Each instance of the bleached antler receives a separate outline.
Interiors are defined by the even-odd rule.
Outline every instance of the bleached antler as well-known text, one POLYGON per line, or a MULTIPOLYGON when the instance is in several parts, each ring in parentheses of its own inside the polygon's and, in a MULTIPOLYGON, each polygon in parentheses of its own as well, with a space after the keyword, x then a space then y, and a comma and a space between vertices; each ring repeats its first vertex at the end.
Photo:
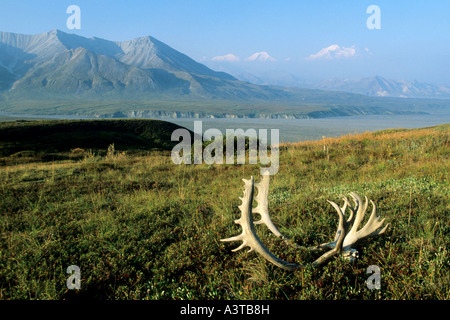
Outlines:
MULTIPOLYGON (((272 221, 269 214, 268 207, 269 175, 263 175, 261 182, 254 185, 254 180, 252 176, 250 180, 243 180, 245 184, 244 193, 244 197, 239 199, 243 202, 239 207, 242 217, 234 222, 242 227, 242 233, 237 236, 220 240, 225 242, 236 241, 242 241, 241 245, 232 251, 237 251, 245 247, 250 247, 249 252, 254 250, 270 262, 277 266, 287 270, 295 270, 307 266, 287 262, 280 259, 270 252, 262 243, 256 233, 254 224, 265 224, 271 232, 288 243, 300 247, 282 234, 272 221), (252 206, 255 185, 258 189, 258 193, 255 199, 258 204, 254 210, 252 206), (254 222, 252 216, 253 212, 261 215, 261 219, 254 222)), ((329 201, 336 210, 339 217, 339 225, 333 242, 326 243, 310 249, 318 249, 327 248, 331 249, 311 264, 315 266, 321 265, 337 254, 341 254, 349 260, 353 260, 358 257, 358 252, 351 247, 357 242, 372 236, 383 234, 389 225, 379 229, 384 223, 376 214, 376 205, 371 201, 373 208, 371 216, 365 226, 359 230, 358 229, 363 219, 368 206, 368 201, 367 197, 363 207, 361 199, 356 193, 350 193, 356 207, 352 207, 347 198, 343 196, 344 202, 343 207, 339 207, 336 203, 329 201), (346 221, 345 217, 345 212, 348 206, 350 209, 350 216, 346 221), (349 226, 353 223, 352 227, 349 231, 349 226)))
POLYGON ((298 266, 294 264, 288 263, 276 257, 263 245, 256 233, 252 217, 252 207, 254 188, 254 181, 252 176, 250 180, 243 179, 245 184, 244 197, 240 198, 243 203, 238 207, 241 212, 241 218, 234 222, 242 227, 242 233, 237 236, 225 239, 221 239, 222 242, 242 241, 242 244, 237 248, 231 251, 235 252, 246 247, 250 248, 249 252, 254 250, 266 259, 275 265, 288 270, 295 270, 298 266))
MULTIPOLYGON (((387 224, 383 227, 385 219, 381 219, 376 213, 376 204, 371 199, 370 201, 372 205, 372 212, 367 222, 364 227, 358 230, 363 220, 368 207, 369 200, 365 196, 365 202, 363 203, 359 195, 353 192, 350 195, 355 203, 355 207, 351 206, 347 198, 344 197, 345 206, 341 208, 335 203, 331 201, 327 201, 339 212, 344 214, 346 206, 350 207, 350 217, 346 222, 347 226, 353 223, 353 226, 345 237, 343 247, 344 256, 351 260, 358 257, 358 252, 351 247, 358 242, 371 237, 384 234, 390 224, 387 224)), ((332 247, 336 245, 336 239, 340 236, 336 233, 335 241, 324 245, 326 247, 332 247)))
MULTIPOLYGON (((241 246, 231 251, 235 252, 246 247, 250 248, 249 252, 254 250, 267 260, 277 266, 290 271, 300 268, 304 268, 306 266, 287 262, 277 257, 268 250, 262 243, 256 233, 252 216, 252 207, 254 188, 254 180, 252 176, 250 180, 243 179, 245 184, 244 197, 239 199, 243 202, 239 207, 242 217, 234 222, 242 227, 242 233, 237 236, 220 240, 224 242, 242 241, 241 246)), ((277 235, 286 239, 276 227, 271 220, 265 207, 267 203, 267 194, 265 194, 263 185, 266 184, 268 180, 263 180, 263 184, 258 186, 263 192, 256 198, 260 201, 255 211, 261 214, 262 218, 255 223, 264 223, 277 235)), ((324 263, 333 256, 341 253, 344 237, 339 237, 334 248, 324 254, 311 264, 316 266, 324 263)), ((342 234, 346 233, 343 214, 338 212, 339 218, 339 225, 338 232, 342 230, 342 234)))

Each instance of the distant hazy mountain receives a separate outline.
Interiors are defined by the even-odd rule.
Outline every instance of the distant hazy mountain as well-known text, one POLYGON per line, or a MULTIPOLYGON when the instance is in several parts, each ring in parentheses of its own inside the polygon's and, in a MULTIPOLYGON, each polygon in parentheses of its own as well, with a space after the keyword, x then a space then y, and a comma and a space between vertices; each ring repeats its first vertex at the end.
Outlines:
POLYGON ((387 79, 379 76, 374 77, 355 79, 332 79, 321 82, 315 85, 316 88, 321 89, 343 91, 362 94, 370 96, 389 97, 418 98, 450 98, 450 88, 414 81, 399 80, 399 81, 387 79))
POLYGON ((247 61, 274 61, 276 60, 267 53, 268 52, 263 51, 261 52, 257 52, 253 54, 249 57, 248 56, 247 61))
POLYGON ((272 85, 315 89, 347 92, 366 95, 372 97, 418 98, 431 98, 450 99, 450 87, 440 86, 416 81, 398 80, 387 79, 380 76, 352 79, 334 78, 316 82, 309 80, 302 79, 295 75, 289 72, 244 72, 234 71, 233 74, 240 80, 260 85, 272 85))

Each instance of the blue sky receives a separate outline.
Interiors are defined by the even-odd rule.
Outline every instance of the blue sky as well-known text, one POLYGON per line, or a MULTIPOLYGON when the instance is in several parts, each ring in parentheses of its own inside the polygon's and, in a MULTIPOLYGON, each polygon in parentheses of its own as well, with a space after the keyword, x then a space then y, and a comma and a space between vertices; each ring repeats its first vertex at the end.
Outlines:
POLYGON ((395 79, 415 80, 450 86, 450 1, 402 1, 361 0, 321 1, 280 0, 276 1, 252 0, 149 0, 114 1, 110 0, 19 0, 0 0, 0 30, 28 34, 40 33, 55 29, 88 37, 94 36, 111 40, 125 40, 146 35, 150 35, 197 60, 220 69, 239 70, 240 68, 258 72, 278 70, 289 70, 302 78, 359 77, 379 75, 395 79), (77 4, 81 9, 81 30, 69 30, 66 25, 68 5, 77 4), (370 15, 365 12, 369 5, 379 5, 381 12, 381 30, 369 30, 365 24, 370 15), (257 52, 265 52, 277 61, 247 61, 248 57, 257 52))

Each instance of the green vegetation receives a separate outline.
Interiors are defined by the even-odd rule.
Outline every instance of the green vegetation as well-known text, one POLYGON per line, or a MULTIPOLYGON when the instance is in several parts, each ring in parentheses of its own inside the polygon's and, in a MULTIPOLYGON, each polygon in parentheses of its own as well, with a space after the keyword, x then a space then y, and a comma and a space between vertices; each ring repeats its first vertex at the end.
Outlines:
POLYGON ((296 88, 283 88, 288 96, 276 96, 276 99, 264 96, 258 99, 253 99, 246 97, 239 99, 230 99, 206 96, 200 97, 160 95, 153 97, 120 99, 112 97, 105 99, 92 99, 77 97, 77 99, 59 98, 46 99, 40 95, 27 96, 21 94, 19 99, 0 97, 0 111, 4 113, 44 116, 76 116, 102 118, 143 118, 168 117, 189 118, 214 116, 215 118, 236 117, 259 118, 320 118, 340 116, 371 115, 383 114, 388 115, 395 114, 448 113, 450 106, 449 100, 388 98, 371 97, 343 92, 312 90, 296 88))
POLYGON ((178 142, 171 142, 172 132, 181 126, 163 121, 155 120, 56 120, 37 121, 17 120, 13 122, 0 122, 0 156, 4 163, 12 163, 32 161, 79 160, 84 158, 87 152, 95 152, 101 155, 105 153, 108 146, 113 143, 116 149, 135 154, 143 151, 154 150, 171 150, 178 142))
MULTIPOLYGON (((18 157, 17 152, 25 152, 30 148, 2 154, 0 172, 0 299, 69 299, 75 297, 112 299, 450 299, 449 259, 450 227, 448 181, 450 124, 439 127, 409 130, 394 130, 324 139, 320 141, 283 145, 280 150, 280 171, 271 180, 269 202, 272 218, 282 232, 302 245, 309 246, 331 240, 337 227, 337 217, 327 199, 341 203, 339 194, 355 191, 372 199, 377 205, 379 213, 392 224, 384 237, 371 239, 359 247, 361 258, 352 264, 337 257, 322 268, 288 272, 271 265, 253 252, 230 252, 237 244, 222 243, 218 240, 240 233, 240 228, 232 222, 239 217, 238 207, 243 190, 242 178, 253 176, 259 181, 259 167, 255 165, 173 165, 168 151, 160 150, 134 152, 118 148, 119 141, 106 141, 102 152, 82 146, 71 145, 71 150, 56 150, 63 154, 78 153, 78 157, 41 161, 46 156, 30 152, 26 157, 18 157), (367 269, 372 264, 381 268, 381 290, 370 290, 366 287, 367 269), (72 264, 81 268, 81 290, 66 289, 67 269, 72 264)), ((258 225, 257 232, 270 250, 286 261, 305 263, 315 259, 314 254, 292 249, 258 225)))
MULTIPOLYGON (((6 100, 0 103, 0 111, 20 114, 37 115, 82 115, 80 116, 111 118, 120 115, 124 117, 128 116, 131 112, 146 115, 153 112, 162 112, 164 116, 169 116, 176 112, 180 114, 180 117, 193 117, 195 113, 220 117, 227 115, 257 117, 261 114, 267 114, 271 115, 282 114, 308 114, 312 112, 328 111, 333 107, 339 106, 329 104, 328 101, 323 102, 319 101, 309 101, 277 103, 273 101, 263 102, 234 101, 219 99, 199 99, 184 97, 183 99, 163 96, 165 97, 142 100, 86 100, 82 101, 78 100, 12 100, 6 100)), ((359 107, 364 108, 360 103, 359 107)))

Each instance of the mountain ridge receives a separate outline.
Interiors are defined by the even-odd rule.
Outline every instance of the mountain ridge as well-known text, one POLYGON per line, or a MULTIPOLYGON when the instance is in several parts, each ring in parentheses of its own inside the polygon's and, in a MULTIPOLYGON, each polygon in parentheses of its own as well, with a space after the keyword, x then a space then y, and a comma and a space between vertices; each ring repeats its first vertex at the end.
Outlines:
MULTIPOLYGON (((150 36, 141 37, 126 41, 110 41, 95 37, 89 38, 63 32, 59 30, 55 30, 35 35, 16 34, 0 32, 0 63, 3 82, 1 88, 9 87, 7 95, 11 95, 15 98, 32 93, 38 96, 62 97, 60 95, 68 94, 67 90, 56 92, 56 87, 74 89, 72 93, 77 95, 82 94, 91 98, 96 95, 117 96, 122 96, 126 98, 137 93, 143 96, 152 96, 164 94, 192 95, 199 98, 218 96, 222 98, 231 98, 235 96, 263 98, 271 95, 278 96, 281 90, 265 88, 242 82, 227 73, 215 71, 168 46, 162 42, 150 36), (73 74, 57 74, 56 70, 63 70, 67 69, 64 65, 68 60, 62 57, 73 54, 80 47, 98 60, 109 64, 111 69, 117 68, 118 78, 114 81, 98 72, 92 71, 88 82, 96 83, 96 74, 104 86, 93 91, 86 87, 85 92, 79 92, 79 86, 67 86, 69 76, 73 78, 73 74), (138 68, 140 72, 133 69, 138 76, 139 81, 125 83, 119 80, 126 78, 126 74, 118 74, 119 68, 128 74, 132 68, 138 68), (155 84, 150 86, 141 86, 143 82, 155 84), (24 81, 33 78, 37 81, 24 81), (171 90, 178 85, 178 90, 171 90), (135 82, 140 84, 134 87, 135 82), (59 83, 55 88, 54 83, 59 83)), ((78 72, 74 72, 80 76, 76 81, 83 84, 87 79, 78 72)), ((80 69, 86 69, 84 64, 80 64, 80 69)))
POLYGON ((18 111, 37 114, 59 113, 70 114, 94 114, 99 117, 120 114, 124 115, 161 113, 202 114, 209 116, 252 117, 259 115, 263 117, 309 117, 366 114, 388 114, 410 112, 427 112, 430 106, 429 102, 421 102, 389 100, 353 93, 305 88, 293 88, 269 85, 259 85, 240 80, 227 73, 213 70, 149 35, 125 41, 112 41, 94 37, 88 38, 55 30, 39 34, 29 35, 0 32, 0 111, 14 113, 18 111), (68 112, 69 106, 76 109, 68 112))
POLYGON ((33 35, 20 34, 4 32, 0 32, 0 49, 2 49, 2 57, 0 64, 4 66, 12 63, 4 63, 6 52, 6 58, 14 54, 16 59, 12 64, 14 67, 17 61, 25 57, 30 60, 37 60, 38 62, 49 59, 65 51, 75 49, 82 47, 95 54, 108 56, 126 64, 136 66, 144 69, 161 67, 161 65, 172 71, 182 71, 191 72, 196 71, 199 73, 226 79, 231 80, 237 80, 233 77, 223 72, 216 72, 197 62, 185 55, 171 48, 162 42, 150 36, 141 37, 126 41, 113 41, 102 39, 97 37, 87 38, 78 35, 66 33, 59 30, 53 30, 45 33, 33 35), (170 58, 176 60, 178 68, 173 63, 171 64, 170 58), (17 54, 20 50, 22 54, 17 54), (162 56, 158 53, 162 51, 162 56), (181 65, 186 68, 180 68, 181 65))

